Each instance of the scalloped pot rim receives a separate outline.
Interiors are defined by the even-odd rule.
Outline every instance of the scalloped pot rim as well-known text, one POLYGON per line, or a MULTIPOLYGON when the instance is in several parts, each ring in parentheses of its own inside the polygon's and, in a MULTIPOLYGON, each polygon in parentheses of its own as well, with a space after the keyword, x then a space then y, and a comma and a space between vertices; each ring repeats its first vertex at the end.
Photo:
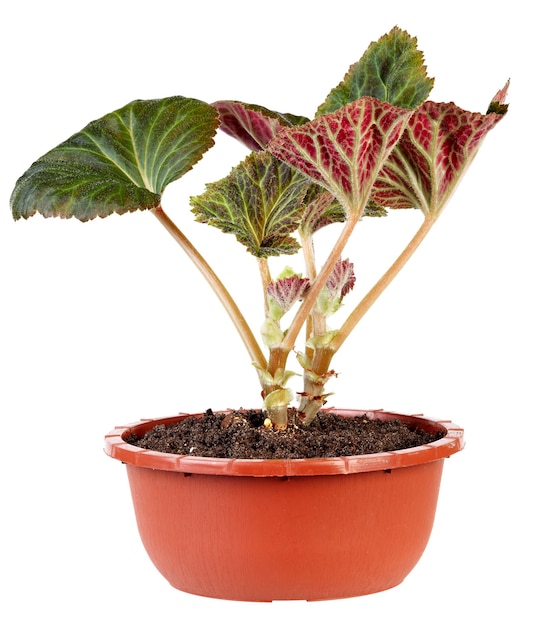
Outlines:
POLYGON ((111 457, 131 465, 153 469, 195 474, 201 474, 268 477, 273 476, 337 475, 395 469, 434 461, 448 457, 464 448, 464 430, 450 421, 436 420, 418 415, 407 415, 379 410, 368 411, 331 408, 326 410, 348 417, 364 415, 371 419, 397 419, 431 432, 444 432, 443 437, 433 443, 389 452, 362 455, 304 459, 233 459, 204 457, 156 452, 130 445, 123 440, 132 433, 141 436, 156 425, 165 424, 172 424, 189 416, 200 417, 203 413, 189 414, 182 414, 172 417, 145 420, 122 426, 118 426, 105 436, 105 452, 111 457))

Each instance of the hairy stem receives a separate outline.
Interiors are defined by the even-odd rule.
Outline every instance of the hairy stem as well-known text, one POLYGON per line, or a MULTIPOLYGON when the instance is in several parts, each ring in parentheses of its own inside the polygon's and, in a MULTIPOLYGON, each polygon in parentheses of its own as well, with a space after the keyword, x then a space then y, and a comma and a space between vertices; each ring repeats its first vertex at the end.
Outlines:
MULTIPOLYGON (((301 238, 304 260, 307 275, 311 282, 315 280, 317 275, 313 241, 312 236, 301 234, 301 238)), ((307 319, 306 336, 306 343, 313 333, 313 319, 311 314, 307 319)), ((306 346, 305 350, 308 358, 311 358, 313 353, 312 348, 306 346)))
POLYGON ((360 217, 359 213, 351 212, 347 212, 349 216, 337 241, 331 251, 326 261, 311 286, 293 320, 288 330, 281 347, 284 350, 288 353, 292 348, 303 325, 310 314, 321 291, 334 268, 337 261, 341 256, 342 252, 348 241, 360 217))
POLYGON ((240 310, 226 288, 207 262, 164 211, 160 206, 151 211, 179 244, 207 281, 221 302, 234 324, 253 362, 263 369, 267 368, 267 362, 265 357, 240 310))
POLYGON ((268 287, 271 282, 271 275, 267 258, 259 258, 258 262, 262 285, 264 301, 264 306, 265 314, 269 313, 268 312, 268 298, 267 291, 268 287))
MULTIPOLYGON (((342 231, 327 259, 311 286, 293 320, 281 344, 271 349, 269 357, 268 370, 272 376, 279 369, 285 369, 289 353, 293 348, 298 335, 304 324, 312 315, 312 310, 319 295, 334 267, 359 220, 360 213, 351 211, 342 231)), ((286 422, 280 421, 278 428, 286 428, 286 422)))
POLYGON ((370 290, 354 309, 334 338, 327 347, 316 348, 312 362, 312 370, 310 375, 305 375, 304 393, 300 406, 300 411, 306 424, 310 423, 323 404, 325 397, 323 396, 324 386, 330 376, 328 372, 332 358, 365 314, 405 265, 419 246, 437 219, 428 215, 409 243, 383 276, 370 290))
POLYGON ((312 371, 304 371, 304 391, 301 397, 299 410, 302 420, 305 425, 309 425, 313 420, 318 412, 325 403, 324 387, 328 379, 335 373, 329 371, 329 367, 334 354, 327 346, 320 348, 316 348, 312 362, 312 371))
POLYGON ((316 268, 315 256, 314 251, 313 240, 311 236, 302 233, 300 237, 301 241, 305 265, 307 275, 311 282, 315 280, 317 275, 316 268))

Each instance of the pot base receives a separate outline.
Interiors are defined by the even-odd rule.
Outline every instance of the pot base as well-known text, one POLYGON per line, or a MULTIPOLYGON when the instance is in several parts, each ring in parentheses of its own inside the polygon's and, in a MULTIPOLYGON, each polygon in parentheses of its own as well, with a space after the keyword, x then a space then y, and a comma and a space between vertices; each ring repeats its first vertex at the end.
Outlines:
POLYGON ((127 466, 140 535, 147 551, 158 570, 176 588, 193 594, 226 599, 257 601, 286 600, 321 600, 370 594, 398 585, 413 568, 425 549, 432 528, 443 462, 438 461, 418 466, 387 471, 347 475, 279 478, 231 477, 174 473, 127 466))
MULTIPOLYGON (((167 455, 130 446, 121 439, 135 426, 118 429, 109 435, 108 453, 125 461, 140 535, 147 552, 156 567, 172 586, 184 592, 220 599, 251 601, 340 599, 376 593, 399 585, 418 562, 429 540, 436 508, 444 459, 462 448, 462 430, 452 424, 404 416, 418 427, 426 420, 428 428, 447 429, 445 437, 431 444, 394 452, 343 458, 284 461, 248 461, 167 455)), ((151 426, 144 422, 136 426, 142 431, 151 426)))

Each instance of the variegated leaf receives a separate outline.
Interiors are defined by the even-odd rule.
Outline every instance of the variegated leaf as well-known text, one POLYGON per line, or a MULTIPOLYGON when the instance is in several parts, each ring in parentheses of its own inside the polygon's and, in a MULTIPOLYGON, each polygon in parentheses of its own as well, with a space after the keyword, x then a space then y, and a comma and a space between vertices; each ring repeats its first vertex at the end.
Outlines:
POLYGON ((325 191, 321 186, 313 184, 306 197, 306 207, 300 226, 300 232, 305 236, 309 237, 322 228, 330 224, 344 222, 346 218, 346 213, 342 206, 334 196, 329 191, 325 191))
POLYGON ((233 169, 229 176, 215 183, 207 184, 205 193, 191 199, 194 213, 198 221, 215 226, 225 232, 234 234, 239 242, 246 246, 249 252, 258 257, 265 257, 283 254, 293 254, 299 250, 299 243, 290 234, 297 229, 303 209, 303 200, 308 184, 307 179, 298 172, 277 159, 267 152, 251 153, 243 162, 233 169))
POLYGON ((268 296, 273 300, 277 308, 283 313, 288 312, 296 302, 300 301, 304 296, 310 285, 310 279, 304 278, 298 275, 294 274, 293 275, 281 278, 271 282, 268 286, 267 291, 268 296))
POLYGON ((221 130, 240 141, 248 148, 254 151, 259 151, 265 148, 274 135, 284 126, 300 125, 308 121, 308 118, 299 117, 289 114, 279 114, 259 105, 247 104, 236 101, 218 101, 212 104, 218 110, 221 130))
MULTIPOLYGON (((305 236, 311 236, 322 228, 331 224, 344 222, 346 218, 346 213, 343 207, 335 197, 330 192, 326 191, 321 187, 313 184, 310 188, 319 190, 320 193, 308 194, 305 201, 306 207, 300 226, 300 232, 305 236)), ((364 209, 363 217, 383 217, 387 215, 387 210, 370 199, 364 209)))
POLYGON ((327 189, 341 202, 346 210, 360 216, 363 212, 376 176, 400 137, 412 112, 372 98, 365 97, 343 107, 334 113, 321 116, 302 126, 282 129, 268 145, 268 149, 277 157, 290 164, 327 189))
POLYGON ((347 259, 339 259, 336 264, 333 271, 326 281, 326 288, 332 297, 337 298, 342 298, 353 289, 355 282, 354 265, 347 259))
POLYGON ((326 316, 330 316, 339 309, 345 296, 353 289, 355 282, 354 265, 348 260, 339 259, 336 264, 325 285, 317 301, 316 306, 317 311, 326 316))
POLYGON ((468 112, 451 103, 426 102, 413 114, 403 135, 379 175, 371 197, 377 202, 392 209, 419 208, 424 214, 436 216, 441 212, 462 176, 474 158, 486 134, 501 120, 507 109, 504 100, 508 86, 499 91, 492 103, 497 103, 498 111, 485 114, 468 112))
POLYGON ((83 221, 118 213, 158 207, 164 187, 188 171, 213 144, 213 137, 218 126, 216 110, 206 103, 193 99, 176 96, 157 100, 138 100, 93 122, 36 161, 18 181, 11 197, 12 212, 15 218, 28 217, 38 212, 46 216, 75 217, 83 221))

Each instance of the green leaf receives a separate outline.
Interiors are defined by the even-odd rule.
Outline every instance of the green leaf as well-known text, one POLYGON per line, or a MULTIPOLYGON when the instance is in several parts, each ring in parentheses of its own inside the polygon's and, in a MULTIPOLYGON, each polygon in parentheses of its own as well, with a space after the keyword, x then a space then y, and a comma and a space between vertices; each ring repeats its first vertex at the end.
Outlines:
POLYGON ((389 33, 383 36, 376 42, 371 43, 359 62, 352 65, 341 83, 331 91, 326 100, 317 110, 317 115, 333 112, 345 105, 364 96, 371 96, 399 107, 413 109, 426 100, 433 86, 434 80, 427 77, 423 54, 417 48, 417 39, 395 26, 389 33))
POLYGON ((297 360, 301 367, 305 370, 311 371, 312 367, 312 361, 307 354, 301 352, 297 352, 296 355, 297 360))
POLYGON ((370 198, 364 210, 363 217, 384 217, 388 215, 387 211, 384 207, 380 205, 371 198, 370 198))
POLYGON ((299 243, 290 235, 298 226, 300 217, 303 210, 303 200, 308 184, 307 179, 295 170, 273 157, 267 151, 251 154, 225 178, 215 183, 208 184, 203 195, 191 198, 192 207, 198 221, 209 224, 234 235, 254 256, 263 258, 283 254, 295 254, 299 249, 299 243))
MULTIPOLYGON (((311 184, 304 203, 306 206, 299 229, 303 236, 309 237, 315 234, 319 230, 324 227, 334 223, 343 223, 346 219, 346 213, 343 207, 335 197, 330 192, 326 191, 319 185, 311 184)), ((370 199, 365 207, 362 217, 383 217, 387 215, 387 210, 370 199)))
POLYGON ((177 96, 156 100, 138 100, 93 122, 36 161, 17 182, 11 198, 12 211, 15 218, 28 217, 38 212, 46 216, 75 217, 83 221, 118 213, 157 207, 160 203, 162 192, 168 184, 184 175, 214 143, 213 138, 218 126, 217 111, 209 105, 198 100, 177 96))
POLYGON ((330 330, 322 334, 311 337, 306 343, 306 345, 314 349, 327 347, 333 340, 339 331, 337 330, 330 330))
POLYGON ((293 376, 299 376, 301 375, 293 371, 282 368, 278 368, 273 377, 267 370, 260 367, 255 363, 251 363, 257 369, 260 380, 263 387, 283 386, 284 387, 293 376))
POLYGON ((264 405, 266 409, 270 409, 281 408, 285 407, 290 403, 293 398, 293 393, 290 389, 282 388, 273 391, 267 395, 264 401, 264 405))
POLYGON ((262 339, 264 343, 268 348, 272 348, 281 344, 284 337, 284 333, 281 329, 278 323, 276 323, 272 318, 266 318, 263 323, 261 327, 261 333, 262 339))
POLYGON ((425 215, 438 216, 453 193, 462 176, 476 155, 485 136, 502 118, 507 110, 504 102, 507 87, 496 94, 491 107, 497 107, 498 111, 486 114, 474 113, 461 109, 453 103, 442 103, 426 102, 413 114, 404 133, 377 178, 372 196, 375 201, 392 209, 419 208, 425 215))
POLYGON ((299 117, 291 114, 281 114, 258 105, 248 104, 236 101, 218 101, 212 104, 218 110, 220 121, 220 128, 230 136, 240 141, 248 148, 254 151, 259 151, 265 148, 274 135, 284 126, 300 125, 308 121, 308 118, 299 117))
POLYGON ((321 186, 312 184, 307 194, 305 203, 306 207, 300 226, 300 231, 303 236, 309 237, 325 226, 334 223, 341 223, 345 221, 346 215, 345 210, 335 197, 329 192, 324 190, 321 186))
POLYGON ((369 97, 364 97, 343 107, 334 113, 323 115, 302 126, 282 129, 269 144, 268 150, 281 160, 285 161, 328 190, 340 201, 346 211, 361 217, 367 203, 374 180, 403 131, 406 123, 412 112, 369 97))

